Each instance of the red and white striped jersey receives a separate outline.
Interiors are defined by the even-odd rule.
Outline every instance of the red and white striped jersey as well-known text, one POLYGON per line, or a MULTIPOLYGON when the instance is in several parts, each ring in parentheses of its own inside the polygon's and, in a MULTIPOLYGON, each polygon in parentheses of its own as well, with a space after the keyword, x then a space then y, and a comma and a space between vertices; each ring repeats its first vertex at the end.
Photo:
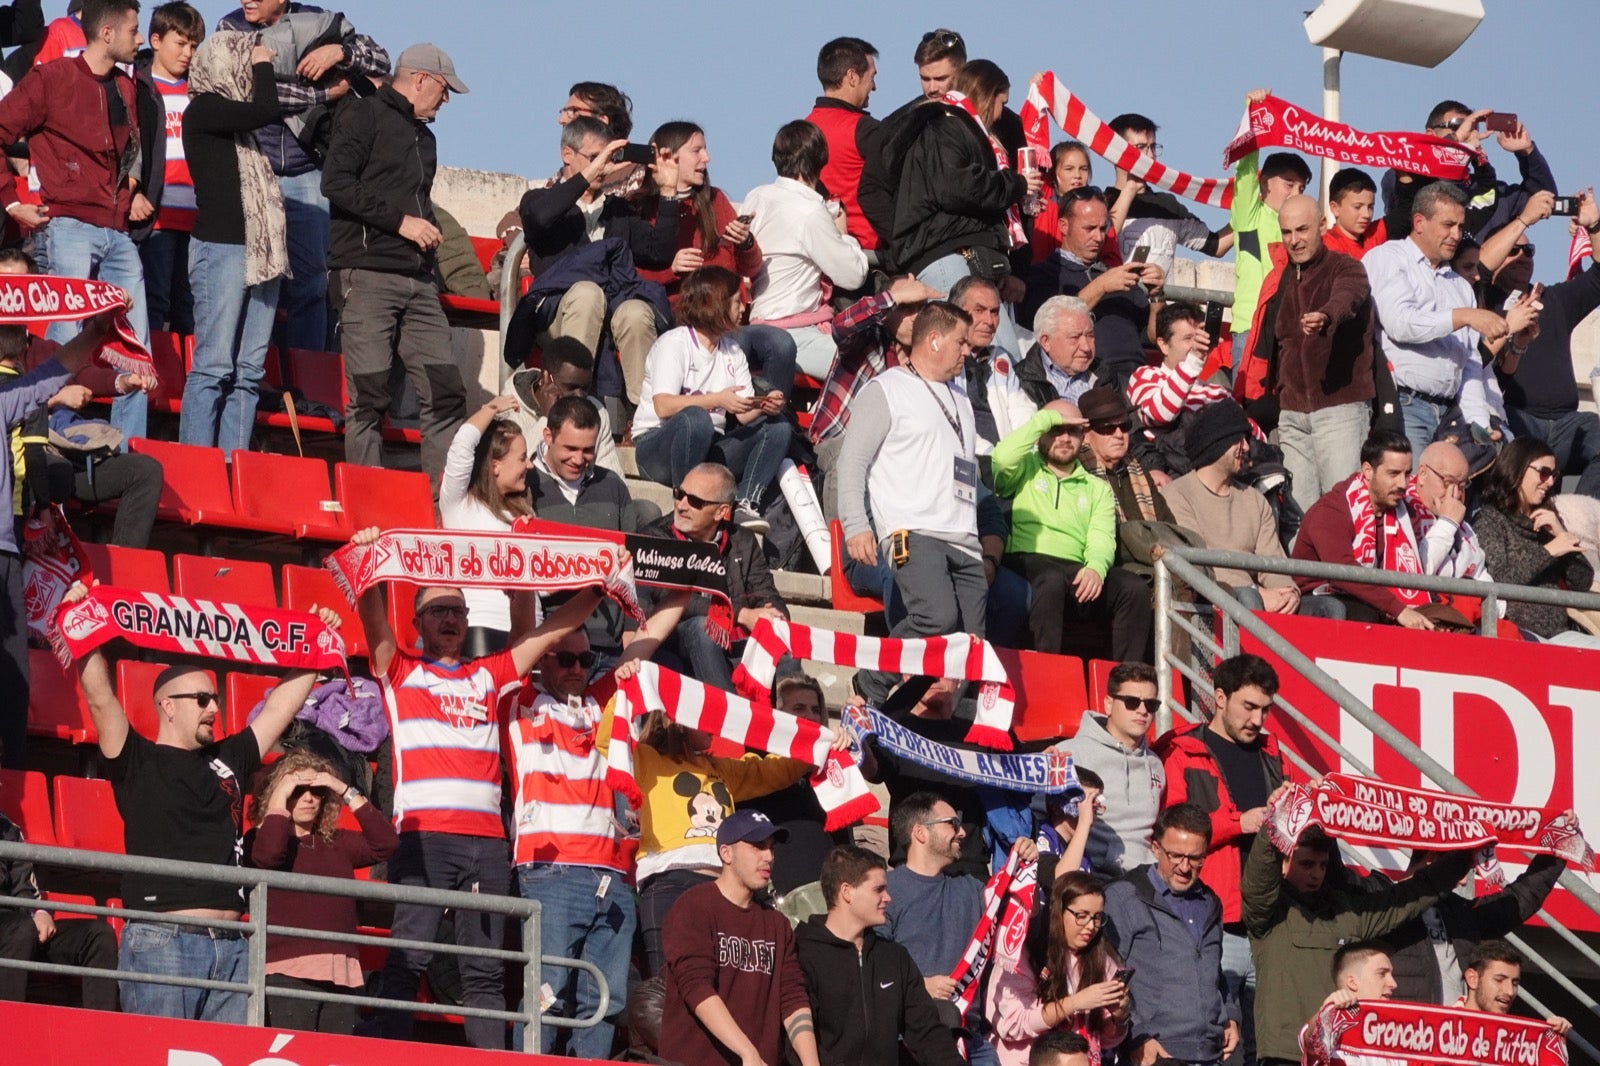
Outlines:
POLYGON ((398 649, 381 683, 393 738, 395 791, 394 816, 397 831, 420 830, 504 839, 501 808, 500 722, 497 710, 501 696, 522 684, 509 651, 448 666, 398 649))
POLYGON ((152 75, 152 81, 159 92, 165 109, 165 163, 162 198, 155 228, 170 231, 191 232, 194 224, 196 205, 193 182, 185 154, 182 132, 182 121, 189 99, 187 80, 172 82, 152 75))
POLYGON ((637 843, 619 823, 616 792, 606 785, 607 764, 598 741, 604 715, 601 706, 592 698, 568 702, 531 689, 522 691, 508 729, 509 760, 515 779, 515 863, 553 863, 601 867, 630 874, 637 843), (521 706, 533 695, 531 706, 521 706))
MULTIPOLYGON (((1174 368, 1163 365, 1141 367, 1133 372, 1128 383, 1128 394, 1145 426, 1155 428, 1166 426, 1176 421, 1185 410, 1196 411, 1209 404, 1232 399, 1232 392, 1223 386, 1200 382, 1198 378, 1205 365, 1203 358, 1192 352, 1174 368)), ((1259 427, 1251 420, 1252 433, 1260 440, 1266 439, 1259 427)))

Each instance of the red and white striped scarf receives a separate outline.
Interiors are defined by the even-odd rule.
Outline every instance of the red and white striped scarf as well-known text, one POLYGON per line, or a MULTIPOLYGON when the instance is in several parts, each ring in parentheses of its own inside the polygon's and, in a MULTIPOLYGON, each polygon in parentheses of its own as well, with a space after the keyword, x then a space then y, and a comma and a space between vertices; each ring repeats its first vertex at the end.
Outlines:
MULTIPOLYGON (((1357 565, 1371 567, 1377 564, 1377 518, 1365 477, 1357 475, 1351 481, 1345 493, 1354 528, 1352 548, 1357 565)), ((1395 513, 1396 523, 1420 564, 1421 555, 1408 510, 1420 521, 1431 523, 1434 517, 1418 497, 1414 478, 1408 486, 1405 498, 1395 513)), ((1414 572, 1421 573, 1420 567, 1414 572)))
POLYGON ((1050 70, 1037 75, 1030 81, 1028 96, 1019 114, 1029 145, 1049 150, 1048 117, 1068 136, 1078 140, 1134 178, 1153 186, 1206 205, 1226 209, 1231 206, 1233 187, 1231 179, 1200 178, 1168 166, 1134 148, 1113 131, 1078 98, 1062 85, 1050 70))
MULTIPOLYGON (((969 115, 989 144, 994 153, 998 168, 1003 172, 1012 168, 1005 148, 984 124, 970 100, 962 93, 952 90, 943 95, 941 102, 961 109, 969 115)), ((1008 235, 1012 247, 1019 247, 1027 243, 1027 237, 1022 225, 1018 203, 1013 203, 1007 208, 1006 221, 1008 235)))
POLYGON ((127 295, 122 288, 103 281, 42 275, 0 275, 0 324, 12 325, 80 321, 108 311, 116 311, 112 327, 107 331, 100 349, 93 357, 94 362, 120 372, 151 375, 155 372, 151 356, 127 320, 127 295))
POLYGON ((815 722, 765 706, 645 661, 634 676, 620 683, 613 706, 613 722, 607 756, 607 784, 637 808, 643 800, 634 771, 634 719, 646 713, 660 709, 678 724, 710 733, 740 746, 792 758, 819 768, 809 779, 827 815, 825 828, 830 832, 852 824, 876 812, 878 804, 850 753, 832 751, 833 731, 815 722))
POLYGON ((266 606, 246 606, 180 597, 97 584, 86 598, 60 608, 50 634, 52 646, 64 666, 119 636, 135 646, 162 653, 205 656, 243 663, 273 665, 287 668, 324 670, 345 668, 345 644, 339 633, 312 614, 266 606))
POLYGON ((956 986, 951 998, 964 1018, 970 1009, 982 984, 982 977, 990 962, 998 954, 1013 961, 1020 956, 1033 906, 1036 884, 1036 862, 1023 862, 1014 843, 1004 866, 989 878, 984 888, 984 908, 967 946, 950 975, 956 986))
POLYGON ((1569 247, 1567 280, 1571 280, 1583 271, 1583 258, 1594 258, 1591 238, 1583 227, 1578 226, 1573 234, 1569 247))
POLYGON ((1000 750, 1012 750, 1010 731, 1015 708, 1015 693, 1005 669, 992 645, 970 634, 922 638, 880 638, 841 633, 779 619, 763 618, 758 622, 747 643, 742 661, 734 673, 735 689, 751 700, 768 700, 778 661, 785 655, 857 668, 915 675, 981 681, 975 720, 966 742, 1000 750))

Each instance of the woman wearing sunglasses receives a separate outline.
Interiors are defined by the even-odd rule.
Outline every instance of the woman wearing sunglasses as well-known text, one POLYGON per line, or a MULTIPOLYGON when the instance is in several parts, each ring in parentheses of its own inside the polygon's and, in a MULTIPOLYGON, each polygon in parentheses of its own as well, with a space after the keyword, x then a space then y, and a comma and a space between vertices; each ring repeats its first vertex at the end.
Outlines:
POLYGON ((986 1000, 986 1013, 994 1031, 992 1038, 1000 1066, 1022 1066, 1029 1061, 1029 1048, 1040 1035, 1062 1029, 1079 1033, 1089 1042, 1089 1066, 1100 1066, 1103 1049, 1108 1055, 1127 1035, 1131 1004, 1126 981, 1116 979, 1122 962, 1104 934, 1105 920, 1103 883, 1092 874, 1075 870, 1055 878, 1043 929, 1036 915, 1022 954, 1012 968, 1000 963, 992 976, 986 1000))
MULTIPOLYGON (((1519 437, 1503 448, 1485 477, 1481 490, 1482 507, 1472 523, 1495 581, 1541 588, 1589 591, 1595 573, 1583 554, 1580 539, 1564 527, 1552 502, 1559 489, 1560 472, 1551 448, 1531 437, 1519 437)), ((1540 640, 1594 647, 1600 640, 1579 631, 1563 607, 1509 601, 1505 617, 1540 640)))
MULTIPOLYGON (((336 777, 329 762, 302 749, 278 759, 255 793, 251 814, 256 826, 246 837, 245 850, 253 866, 328 877, 354 878, 355 870, 388 860, 399 844, 390 819, 353 787, 336 777), (341 806, 349 808, 360 829, 338 829, 341 806)), ((364 990, 364 981, 356 945, 333 941, 309 940, 273 935, 267 941, 267 985, 273 987, 349 995, 364 990)), ((354 899, 284 890, 273 892, 272 919, 277 924, 334 933, 356 933, 358 908, 354 899)), ((268 995, 268 1025, 296 1030, 352 1034, 356 1018, 356 1007, 326 1002, 278 998, 268 995)))
MULTIPOLYGON (((492 398, 459 427, 448 449, 439 491, 440 522, 445 529, 497 532, 509 532, 515 519, 534 514, 526 483, 532 464, 530 448, 517 422, 506 416, 518 410, 518 399, 513 395, 492 398)), ((467 629, 462 655, 472 659, 506 649, 511 624, 507 594, 497 589, 464 589, 463 594, 471 623, 467 629)))

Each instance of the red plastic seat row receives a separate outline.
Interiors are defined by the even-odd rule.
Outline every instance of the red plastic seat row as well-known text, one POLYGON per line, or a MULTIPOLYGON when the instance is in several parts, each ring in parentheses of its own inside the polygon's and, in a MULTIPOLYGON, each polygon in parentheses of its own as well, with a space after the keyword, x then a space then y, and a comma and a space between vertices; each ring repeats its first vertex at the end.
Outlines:
POLYGON ((335 542, 348 539, 352 531, 366 526, 434 528, 436 524, 428 479, 421 473, 337 463, 330 482, 327 464, 321 460, 242 450, 234 453, 231 475, 220 450, 136 437, 132 443, 133 451, 155 457, 162 465, 165 479, 157 517, 186 525, 335 542))

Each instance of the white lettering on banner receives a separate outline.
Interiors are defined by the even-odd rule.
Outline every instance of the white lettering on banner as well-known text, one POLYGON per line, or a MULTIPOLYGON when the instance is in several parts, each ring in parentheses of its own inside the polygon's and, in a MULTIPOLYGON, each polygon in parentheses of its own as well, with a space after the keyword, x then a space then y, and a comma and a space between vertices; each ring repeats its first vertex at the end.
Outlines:
MULTIPOLYGON (((1555 744, 1545 717, 1526 695, 1502 681, 1491 677, 1419 670, 1403 669, 1400 674, 1402 686, 1418 689, 1425 727, 1431 715, 1453 717, 1456 712, 1456 696, 1463 694, 1477 696, 1496 705, 1510 722, 1517 741, 1515 768, 1515 791, 1509 802, 1517 805, 1543 807, 1551 801, 1555 778, 1555 744)), ((1454 772, 1455 750, 1452 727, 1450 743, 1431 748, 1426 732, 1421 735, 1422 747, 1454 772)))

